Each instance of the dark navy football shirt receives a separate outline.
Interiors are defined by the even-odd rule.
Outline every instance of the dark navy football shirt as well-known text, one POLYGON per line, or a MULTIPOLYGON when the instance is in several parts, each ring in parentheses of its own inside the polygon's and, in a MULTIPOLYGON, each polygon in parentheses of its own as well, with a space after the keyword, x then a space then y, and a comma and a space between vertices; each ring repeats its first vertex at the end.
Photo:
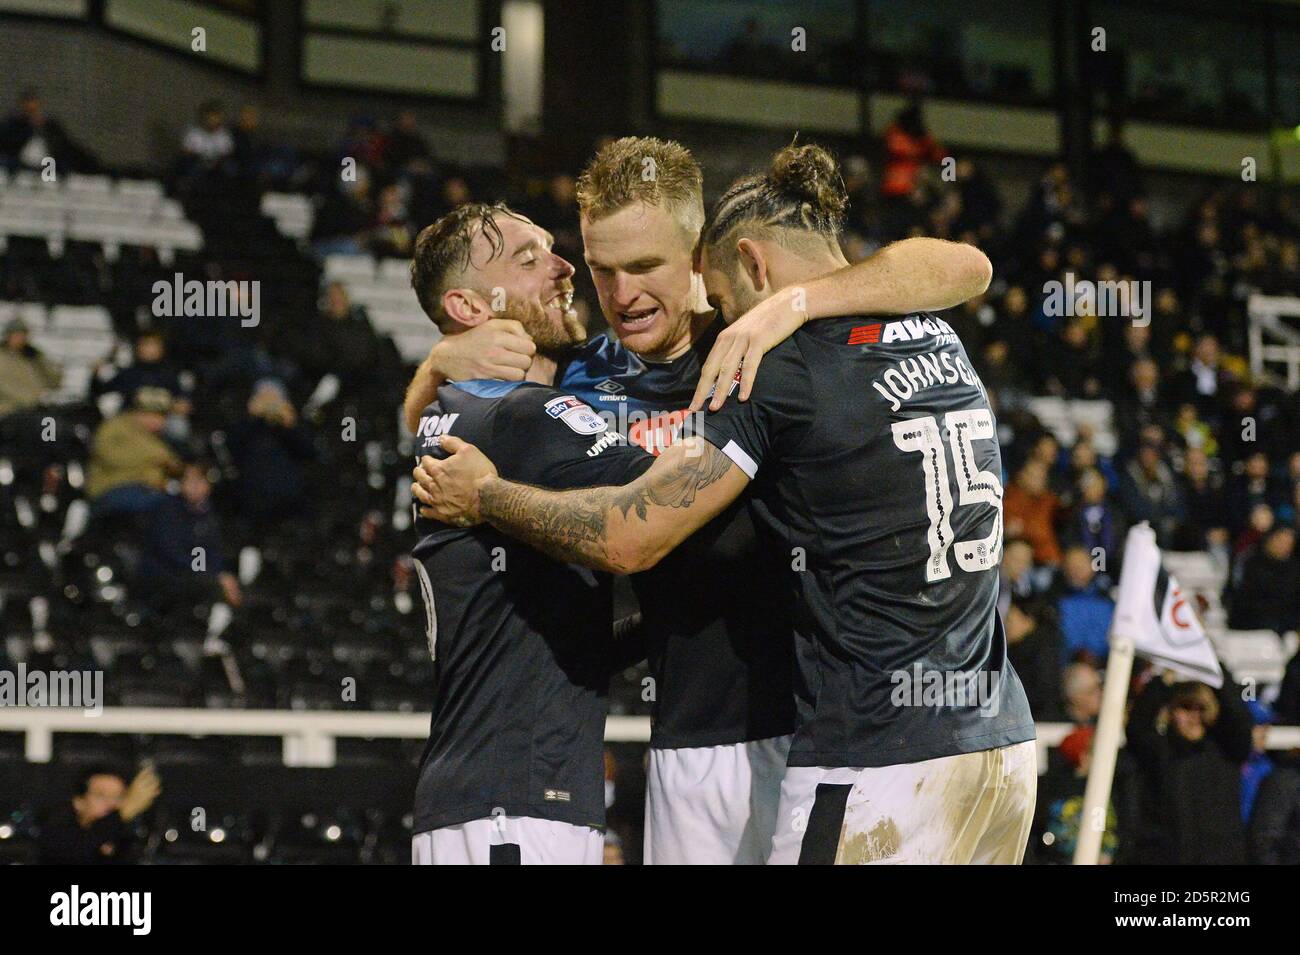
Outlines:
POLYGON ((789 759, 791 766, 867 767, 919 761, 1034 739, 1034 726, 1022 686, 1007 658, 1006 641, 996 607, 1002 535, 1002 471, 996 424, 984 390, 958 337, 946 323, 926 313, 896 318, 847 317, 810 322, 764 357, 749 401, 732 399, 705 420, 703 435, 755 480, 754 493, 769 506, 788 542, 806 554, 806 570, 798 574, 799 603, 795 615, 797 728, 789 759))
MULTIPOLYGON (((716 746, 787 735, 794 726, 792 620, 794 575, 789 547, 768 529, 771 523, 758 515, 765 505, 747 494, 652 569, 631 579, 640 604, 654 690, 652 746, 662 748, 716 746)), ((655 455, 675 442, 693 425, 686 415, 704 361, 724 324, 720 319, 709 326, 686 353, 671 362, 646 362, 609 335, 598 336, 578 349, 557 377, 561 387, 587 401, 610 426, 655 455)))
MULTIPOLYGON (((603 740, 609 678, 616 652, 611 636, 613 611, 609 576, 549 558, 487 525, 461 529, 418 517, 419 542, 413 551, 427 611, 427 628, 436 679, 430 737, 422 761, 416 795, 415 831, 425 831, 504 813, 595 826, 604 824, 603 740)), ((452 434, 480 447, 506 479, 558 490, 629 482, 645 471, 654 459, 610 430, 593 410, 571 393, 532 383, 471 381, 444 386, 422 416, 416 437, 416 455, 438 454, 442 437, 452 434)))

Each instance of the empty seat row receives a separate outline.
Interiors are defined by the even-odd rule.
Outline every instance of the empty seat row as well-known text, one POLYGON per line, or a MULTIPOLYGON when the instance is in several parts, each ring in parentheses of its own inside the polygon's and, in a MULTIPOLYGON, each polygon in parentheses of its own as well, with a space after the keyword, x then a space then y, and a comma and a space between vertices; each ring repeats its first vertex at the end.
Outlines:
POLYGON ((309 197, 301 194, 268 192, 262 195, 260 203, 260 212, 274 221, 278 230, 282 235, 296 239, 306 239, 310 234, 314 219, 314 208, 309 197))
POLYGON ((397 282, 409 287, 409 276, 410 260, 402 258, 385 258, 377 259, 369 255, 357 255, 335 254, 326 257, 324 265, 325 279, 330 280, 369 280, 380 279, 386 283, 397 282))
POLYGON ((108 176, 73 173, 50 180, 35 170, 19 170, 11 174, 0 168, 0 191, 42 191, 52 193, 62 192, 75 195, 80 198, 111 195, 143 201, 160 200, 164 197, 164 190, 160 182, 153 180, 114 179, 108 176))
POLYGON ((1281 638, 1277 633, 1268 630, 1250 631, 1219 630, 1215 628, 1207 627, 1212 642, 1220 658, 1238 682, 1252 681, 1259 686, 1270 686, 1280 683, 1289 659, 1294 655, 1297 641, 1294 633, 1281 638))
POLYGON ((1053 396, 1031 398, 1028 404, 1030 412, 1066 447, 1075 443, 1081 430, 1090 430, 1093 436, 1093 444, 1098 453, 1107 456, 1115 454, 1118 444, 1113 427, 1113 404, 1107 400, 1064 399, 1053 396))
POLYGON ((34 333, 67 331, 68 335, 100 333, 104 335, 111 335, 113 330, 110 313, 103 306, 86 306, 56 305, 48 308, 42 303, 0 301, 0 325, 14 318, 21 318, 34 333))
POLYGON ((107 177, 70 175, 63 181, 48 182, 32 171, 23 171, 0 182, 0 237, 14 236, 46 239, 52 255, 61 255, 67 240, 101 243, 108 258, 115 259, 122 245, 137 245, 157 248, 167 260, 176 249, 192 251, 202 248, 204 237, 196 225, 186 220, 181 203, 165 197, 161 184, 152 181, 112 180, 107 177))

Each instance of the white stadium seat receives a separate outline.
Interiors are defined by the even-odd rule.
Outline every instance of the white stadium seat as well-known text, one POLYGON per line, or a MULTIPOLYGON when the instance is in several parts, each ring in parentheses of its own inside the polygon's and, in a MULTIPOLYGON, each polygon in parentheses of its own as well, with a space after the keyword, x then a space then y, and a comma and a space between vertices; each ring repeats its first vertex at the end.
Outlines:
POLYGON ((33 344, 49 357, 60 363, 95 363, 105 359, 116 342, 111 335, 44 330, 33 334, 32 338, 33 344))
POLYGON ((204 237, 196 225, 184 219, 184 209, 178 201, 166 198, 161 183, 148 180, 123 180, 115 184, 108 177, 70 175, 65 185, 47 183, 27 169, 16 173, 0 193, 0 250, 7 236, 46 238, 52 255, 62 255, 66 239, 102 244, 106 257, 113 261, 124 244, 156 247, 163 262, 170 263, 177 249, 192 251, 202 248, 204 237))
POLYGON ((100 306, 80 306, 58 305, 52 308, 49 314, 49 325, 51 329, 86 334, 112 335, 111 317, 107 309, 100 306))
POLYGON ((1178 551, 1165 551, 1162 555, 1163 566, 1167 571, 1175 576, 1184 589, 1196 591, 1203 590, 1211 590, 1221 592, 1227 580, 1228 568, 1214 559, 1212 555, 1203 551, 1182 552, 1178 551))
POLYGON ((1113 407, 1111 402, 1104 400, 1065 400, 1052 396, 1031 398, 1027 405, 1032 414, 1066 447, 1073 445, 1077 438, 1081 426, 1086 426, 1092 430, 1094 437, 1093 444, 1100 455, 1109 456, 1114 454, 1118 445, 1113 429, 1113 407))
POLYGON ((404 283, 409 285, 410 275, 410 259, 388 257, 380 260, 379 275, 382 279, 404 283))
POLYGON ((74 193, 89 193, 106 195, 112 191, 112 182, 109 177, 100 175, 88 175, 73 173, 68 176, 67 183, 67 191, 74 193))
POLYGON ((375 272, 375 260, 370 255, 347 255, 337 254, 327 256, 324 265, 324 274, 326 279, 330 281, 344 281, 349 282, 360 279, 373 279, 375 272))
POLYGON ((120 180, 117 184, 116 192, 119 196, 132 201, 147 201, 151 199, 156 202, 164 199, 164 191, 160 182, 152 180, 120 180))
POLYGON ((14 188, 35 190, 37 189, 56 190, 60 187, 57 180, 47 180, 35 171, 27 169, 22 169, 14 173, 11 183, 14 188))
POLYGON ((422 313, 412 291, 399 289, 385 288, 354 289, 349 286, 349 292, 354 302, 363 305, 369 310, 373 309, 410 312, 418 315, 422 313))
POLYGON ((314 207, 308 196, 292 193, 268 193, 263 194, 260 205, 261 213, 275 221, 277 229, 281 234, 291 238, 306 239, 310 234, 314 218, 314 207))
POLYGON ((374 308, 367 307, 367 313, 374 327, 379 331, 387 334, 410 331, 417 332, 429 327, 434 327, 423 312, 406 309, 374 308))
POLYGON ((421 361, 427 356, 429 351, 440 339, 440 334, 432 324, 428 324, 427 331, 417 331, 411 330, 393 334, 392 338, 403 360, 410 363, 417 363, 421 361))
POLYGON ((48 311, 45 305, 39 303, 23 302, 1 302, 0 307, 0 321, 7 321, 17 317, 25 322, 31 330, 36 331, 42 330, 46 327, 48 318, 48 311))
POLYGON ((86 364, 70 365, 64 367, 61 385, 57 393, 58 397, 62 399, 80 399, 88 396, 92 374, 91 366, 86 364))
POLYGON ((16 236, 42 238, 62 237, 66 231, 66 215, 61 209, 36 203, 6 201, 0 204, 0 234, 8 236, 16 236))
POLYGON ((1252 680, 1261 685, 1275 684, 1281 681, 1287 661, 1286 649, 1280 636, 1271 630, 1254 631, 1225 631, 1211 636, 1220 657, 1238 681, 1252 680))

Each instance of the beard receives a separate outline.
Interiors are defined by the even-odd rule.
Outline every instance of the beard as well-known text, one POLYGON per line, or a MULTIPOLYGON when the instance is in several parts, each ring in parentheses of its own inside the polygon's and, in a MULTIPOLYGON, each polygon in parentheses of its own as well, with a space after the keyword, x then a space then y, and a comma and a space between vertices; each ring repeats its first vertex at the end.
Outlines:
MULTIPOLYGON (((541 304, 534 301, 509 298, 501 317, 518 321, 535 344, 540 355, 550 358, 560 357, 572 348, 586 340, 587 332, 576 312, 571 307, 565 311, 558 323, 541 304)), ((572 285, 563 290, 571 291, 572 285)))
POLYGON ((728 324, 732 323, 765 300, 766 296, 758 294, 744 280, 742 275, 732 281, 732 289, 734 301, 732 305, 735 313, 726 315, 725 319, 728 324))

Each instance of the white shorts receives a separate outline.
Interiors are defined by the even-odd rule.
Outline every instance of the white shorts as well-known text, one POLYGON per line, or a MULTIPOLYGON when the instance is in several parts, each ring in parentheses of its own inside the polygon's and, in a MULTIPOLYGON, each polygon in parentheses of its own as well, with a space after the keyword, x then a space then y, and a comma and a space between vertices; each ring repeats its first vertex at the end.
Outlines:
POLYGON ((1033 818, 1037 787, 1036 742, 1027 741, 1000 748, 878 768, 791 767, 786 773, 769 864, 1020 864, 1033 818))
POLYGON ((644 863, 648 864, 763 864, 770 849, 791 736, 785 736, 741 743, 699 748, 651 748, 647 777, 644 863))
POLYGON ((419 865, 599 865, 603 862, 604 835, 596 828, 531 817, 512 817, 503 815, 486 818, 415 834, 412 840, 412 864, 419 865))

